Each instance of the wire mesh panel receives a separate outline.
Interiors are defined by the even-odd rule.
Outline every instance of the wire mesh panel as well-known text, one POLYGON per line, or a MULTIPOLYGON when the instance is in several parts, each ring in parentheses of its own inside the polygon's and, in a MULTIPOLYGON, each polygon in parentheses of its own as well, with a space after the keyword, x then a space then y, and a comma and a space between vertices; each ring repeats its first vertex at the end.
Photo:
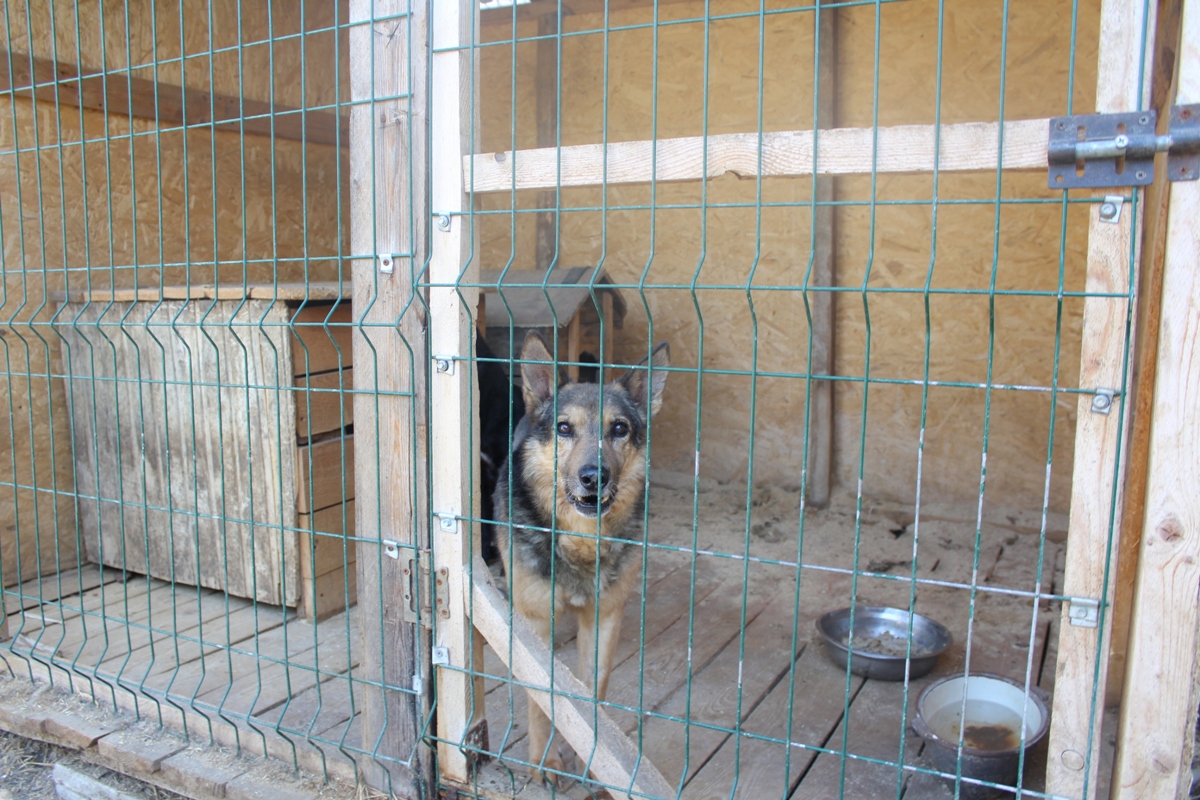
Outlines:
POLYGON ((414 94, 407 78, 382 88, 372 74, 409 61, 411 51, 379 36, 408 29, 408 4, 390 10, 333 3, 110 3, 57 1, 3 4, 0 212, 4 285, 0 299, 3 418, 0 437, 0 560, 5 614, 0 621, 5 676, 51 683, 199 738, 284 759, 319 775, 404 791, 413 782, 428 791, 419 739, 428 675, 417 619, 429 620, 409 576, 425 569, 423 447, 412 424, 406 450, 393 438, 401 423, 423 416, 424 345, 410 320, 425 313, 412 288, 426 218, 419 209, 389 222, 400 234, 382 251, 374 196, 412 192, 407 169, 400 188, 374 176, 397 171, 389 148, 424 130, 418 122, 396 132, 392 114, 414 94), (378 281, 376 251, 397 259, 396 279, 378 281))
MULTIPOLYGON (((1131 188, 1069 193, 1047 187, 1045 144, 1051 116, 1144 108, 1155 15, 1141 4, 1064 3, 903 3, 491 3, 444 40, 434 21, 433 48, 469 64, 431 101, 459 107, 466 203, 446 216, 447 229, 473 239, 456 264, 430 273, 430 290, 456 289, 458 307, 430 310, 474 322, 478 338, 445 351, 477 388, 479 416, 431 418, 480 443, 461 471, 480 474, 480 505, 455 511, 471 600, 466 610, 484 651, 437 619, 433 637, 457 636, 438 672, 480 678, 450 712, 439 693, 438 738, 490 766, 442 772, 445 784, 480 792, 666 797, 975 797, 1007 787, 1028 796, 1087 798, 1103 790, 1104 695, 1122 496, 1118 457, 1125 423, 1142 195, 1131 188), (1098 216, 1106 198, 1124 209, 1113 224, 1098 216)), ((434 155, 434 175, 461 163, 434 155)))

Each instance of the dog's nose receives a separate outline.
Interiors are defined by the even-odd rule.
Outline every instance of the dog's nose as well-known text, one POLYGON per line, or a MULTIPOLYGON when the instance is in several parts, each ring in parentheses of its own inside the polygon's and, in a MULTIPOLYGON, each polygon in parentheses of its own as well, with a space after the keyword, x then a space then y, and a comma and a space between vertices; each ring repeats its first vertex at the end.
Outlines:
POLYGON ((588 491, 595 492, 605 487, 609 481, 610 477, 610 470, 606 467, 602 466, 598 468, 595 464, 590 464, 581 468, 578 475, 581 486, 588 491))

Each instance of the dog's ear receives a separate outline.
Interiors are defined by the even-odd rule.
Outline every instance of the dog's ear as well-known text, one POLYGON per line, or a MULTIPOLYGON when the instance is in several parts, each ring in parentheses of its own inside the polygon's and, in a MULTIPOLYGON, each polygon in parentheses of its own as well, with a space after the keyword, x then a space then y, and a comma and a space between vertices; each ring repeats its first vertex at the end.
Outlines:
POLYGON ((527 335, 523 347, 521 357, 522 361, 540 363, 521 363, 521 370, 525 408, 531 416, 546 402, 552 398, 556 385, 556 369, 551 356, 541 335, 531 330, 527 335))
POLYGON ((626 373, 619 381, 629 394, 638 408, 645 409, 648 398, 650 402, 650 416, 656 415, 661 408, 663 391, 668 374, 665 368, 670 366, 670 349, 668 341, 662 341, 655 348, 649 357, 643 359, 626 373))

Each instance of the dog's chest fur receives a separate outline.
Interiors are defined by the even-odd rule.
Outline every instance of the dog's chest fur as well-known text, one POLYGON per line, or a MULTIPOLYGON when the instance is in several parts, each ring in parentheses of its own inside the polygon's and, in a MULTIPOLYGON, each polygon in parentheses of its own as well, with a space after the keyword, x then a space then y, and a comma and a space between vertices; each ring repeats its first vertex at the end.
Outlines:
POLYGON ((519 426, 514 438, 514 451, 511 457, 511 485, 508 465, 501 469, 494 497, 497 520, 502 523, 511 519, 511 549, 508 539, 509 527, 502 524, 497 526, 502 558, 519 562, 525 573, 555 585, 557 600, 575 608, 586 608, 596 599, 598 587, 600 596, 619 582, 623 574, 636 563, 635 556, 639 549, 629 543, 642 541, 644 500, 639 496, 616 514, 610 513, 601 518, 599 530, 602 540, 596 541, 597 519, 571 513, 559 513, 555 520, 546 511, 555 490, 552 474, 547 481, 546 470, 536 463, 530 436, 530 420, 526 417, 519 426))

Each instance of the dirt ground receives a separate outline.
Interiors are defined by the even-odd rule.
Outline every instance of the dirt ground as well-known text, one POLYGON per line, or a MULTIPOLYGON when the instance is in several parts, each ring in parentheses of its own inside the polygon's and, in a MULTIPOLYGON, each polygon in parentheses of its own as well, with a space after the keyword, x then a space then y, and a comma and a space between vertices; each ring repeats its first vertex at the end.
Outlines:
POLYGON ((58 800, 52 773, 54 766, 60 763, 87 774, 122 792, 143 800, 186 800, 180 796, 85 761, 71 750, 43 742, 23 738, 0 730, 0 800, 58 800))

